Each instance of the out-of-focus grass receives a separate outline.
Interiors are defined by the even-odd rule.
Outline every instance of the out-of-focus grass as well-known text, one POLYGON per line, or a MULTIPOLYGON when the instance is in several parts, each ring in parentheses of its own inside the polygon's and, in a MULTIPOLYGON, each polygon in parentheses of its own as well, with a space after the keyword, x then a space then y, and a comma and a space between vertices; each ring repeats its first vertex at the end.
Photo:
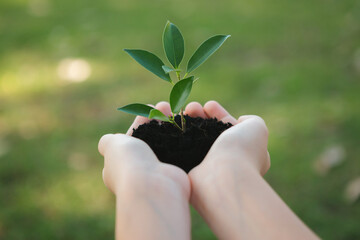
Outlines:
MULTIPOLYGON (((167 18, 176 23, 181 29, 186 41, 188 58, 200 42, 213 34, 220 33, 233 35, 221 50, 195 73, 200 78, 190 98, 203 103, 211 99, 219 100, 235 117, 244 114, 258 114, 267 121, 270 131, 270 151, 272 159, 272 168, 266 178, 280 195, 308 225, 324 239, 359 239, 360 201, 351 204, 344 200, 344 192, 348 183, 360 175, 359 149, 360 121, 360 2, 355 0, 330 1, 265 1, 261 0, 229 1, 187 1, 178 2, 160 1, 97 1, 1 0, 0 5, 0 239, 99 239, 112 238, 114 221, 114 198, 103 185, 101 177, 102 160, 97 151, 97 141, 101 135, 110 132, 125 132, 133 118, 115 111, 116 107, 133 102, 155 103, 168 98, 169 86, 140 67, 123 52, 123 48, 144 48, 163 56, 161 45, 161 33, 167 18), (91 74, 86 81, 75 83, 60 79, 58 71, 61 61, 70 58, 81 58, 91 67, 91 74), (344 162, 324 176, 317 174, 313 167, 314 162, 323 151, 334 145, 341 146, 346 152, 344 162)), ((193 238, 198 239, 216 239, 198 215, 193 212, 193 238)))

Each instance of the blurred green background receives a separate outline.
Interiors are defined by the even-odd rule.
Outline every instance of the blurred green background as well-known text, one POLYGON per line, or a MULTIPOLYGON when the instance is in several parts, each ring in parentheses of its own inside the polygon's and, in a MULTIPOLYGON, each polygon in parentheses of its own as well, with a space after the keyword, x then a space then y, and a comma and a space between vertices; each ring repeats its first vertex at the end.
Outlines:
MULTIPOLYGON (((114 229, 114 197, 103 185, 101 175, 103 161, 97 150, 97 140, 105 133, 126 131, 134 117, 115 111, 116 107, 133 102, 154 103, 167 99, 171 86, 145 70, 121 50, 125 48, 144 48, 164 57, 160 38, 167 19, 171 20, 181 29, 186 41, 186 60, 202 41, 213 34, 231 34, 232 36, 216 54, 195 72, 200 78, 189 99, 203 103, 212 99, 219 101, 235 116, 246 114, 257 114, 264 118, 270 130, 269 150, 272 158, 272 167, 266 178, 278 193, 305 222, 324 239, 360 239, 360 204, 358 200, 360 192, 360 19, 360 2, 356 0, 313 0, 291 1, 282 0, 166 1, 108 0, 96 1, 74 0, 0 0, 0 239, 112 239, 114 229)), ((193 239, 215 239, 213 233, 193 210, 193 239)))

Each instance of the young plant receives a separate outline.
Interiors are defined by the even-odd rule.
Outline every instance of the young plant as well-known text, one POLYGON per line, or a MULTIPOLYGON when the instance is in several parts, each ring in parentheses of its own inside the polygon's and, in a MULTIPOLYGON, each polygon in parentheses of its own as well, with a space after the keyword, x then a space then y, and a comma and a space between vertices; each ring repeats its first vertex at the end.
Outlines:
POLYGON ((183 72, 179 67, 184 55, 184 39, 179 29, 172 23, 168 21, 165 26, 162 38, 164 50, 167 58, 171 66, 165 65, 161 59, 152 53, 141 49, 124 49, 127 53, 141 65, 154 74, 173 85, 170 96, 171 115, 167 116, 158 110, 148 105, 138 103, 130 104, 117 109, 121 111, 132 114, 146 117, 150 119, 155 119, 172 123, 179 129, 184 132, 185 130, 185 120, 183 112, 185 103, 191 92, 193 84, 197 79, 188 75, 192 72, 208 59, 212 54, 220 48, 220 47, 230 35, 216 35, 203 42, 188 61, 186 71, 183 72), (175 115, 180 113, 181 119, 181 128, 175 121, 175 115), (174 72, 177 78, 177 82, 175 84, 170 76, 170 72, 174 72))

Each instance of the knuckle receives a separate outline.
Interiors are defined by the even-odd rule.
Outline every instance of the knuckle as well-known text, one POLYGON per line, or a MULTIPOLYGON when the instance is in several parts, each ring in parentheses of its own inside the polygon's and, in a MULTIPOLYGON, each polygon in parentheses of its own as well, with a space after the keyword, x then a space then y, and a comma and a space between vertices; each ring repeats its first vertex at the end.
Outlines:
POLYGON ((106 134, 102 136, 99 141, 98 146, 98 151, 102 154, 104 153, 105 149, 109 143, 112 139, 113 138, 113 134, 106 134))
POLYGON ((224 144, 229 146, 233 145, 234 142, 238 141, 238 138, 241 138, 241 135, 237 134, 236 128, 234 127, 232 127, 225 131, 220 134, 216 141, 219 144, 224 144))
POLYGON ((265 175, 267 173, 271 166, 271 163, 269 154, 267 152, 267 157, 264 164, 262 171, 262 175, 265 175))
POLYGON ((110 148, 114 150, 125 150, 138 148, 143 143, 140 140, 132 137, 121 134, 116 134, 118 135, 115 135, 109 147, 110 148))
POLYGON ((265 123, 264 119, 259 116, 255 115, 253 117, 254 121, 255 120, 260 123, 261 123, 265 125, 265 123))
POLYGON ((254 115, 253 118, 254 123, 256 123, 257 127, 262 130, 266 137, 267 135, 268 137, 269 132, 266 124, 264 120, 264 119, 259 116, 254 115))

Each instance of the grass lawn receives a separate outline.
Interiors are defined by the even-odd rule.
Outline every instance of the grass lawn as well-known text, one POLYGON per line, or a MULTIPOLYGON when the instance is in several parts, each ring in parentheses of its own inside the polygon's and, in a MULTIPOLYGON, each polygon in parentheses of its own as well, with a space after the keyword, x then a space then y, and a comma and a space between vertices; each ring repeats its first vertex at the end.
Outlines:
MULTIPOLYGON (((187 50, 186 61, 203 39, 215 34, 233 35, 216 54, 195 72, 201 78, 194 87, 190 100, 202 103, 212 99, 219 101, 235 116, 246 114, 257 114, 264 118, 270 130, 269 150, 273 164, 266 178, 276 191, 305 222, 323 239, 360 239, 360 200, 346 198, 346 190, 350 182, 360 176, 360 2, 356 0, 328 1, 309 0, 295 1, 276 0, 272 1, 257 0, 193 1, 172 2, 160 0, 152 1, 109 0, 97 1, 73 0, 0 0, 0 239, 112 239, 114 229, 114 197, 103 185, 101 175, 103 160, 97 152, 97 140, 105 133, 126 131, 134 117, 115 111, 116 107, 134 102, 153 103, 168 99, 169 85, 145 70, 124 53, 122 48, 143 48, 162 56, 161 34, 167 19, 173 22, 182 30, 187 50), (321 159, 337 158, 339 164, 322 173, 313 166, 321 159), (80 70, 75 75, 69 70, 73 67, 80 70)), ((193 210, 193 239, 216 239, 203 221, 193 210)))

